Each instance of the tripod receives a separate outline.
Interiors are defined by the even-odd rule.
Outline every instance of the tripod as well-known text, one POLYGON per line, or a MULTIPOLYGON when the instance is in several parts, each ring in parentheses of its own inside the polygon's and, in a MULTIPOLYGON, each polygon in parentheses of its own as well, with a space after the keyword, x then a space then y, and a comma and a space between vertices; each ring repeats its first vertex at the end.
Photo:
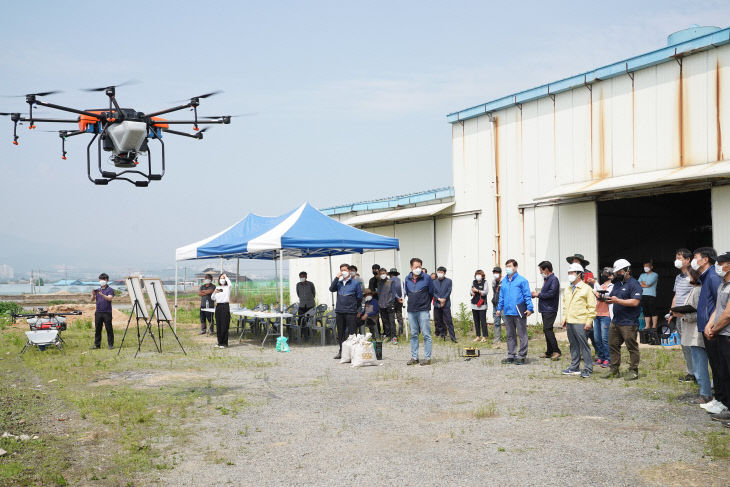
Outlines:
MULTIPOLYGON (((165 318, 160 319, 160 315, 165 316, 158 301, 152 311, 152 315, 156 320, 158 331, 159 346, 158 351, 162 354, 162 343, 164 324, 166 324, 175 338, 178 344, 185 355, 187 354, 182 345, 170 322, 170 320, 165 318)), ((143 335, 141 341, 143 341, 148 331, 154 342, 155 338, 150 326, 152 322, 152 318, 150 318, 148 326, 143 335)))
POLYGON ((132 313, 129 318, 118 352, 118 356, 120 354, 133 314, 136 319, 136 323, 138 342, 138 347, 134 357, 136 357, 140 350, 144 336, 146 335, 148 330, 149 330, 157 351, 161 353, 161 342, 159 346, 151 330, 151 319, 148 321, 144 316, 144 310, 138 300, 136 298, 133 304, 132 313), (139 319, 142 319, 145 324, 145 332, 140 339, 140 335, 139 319))

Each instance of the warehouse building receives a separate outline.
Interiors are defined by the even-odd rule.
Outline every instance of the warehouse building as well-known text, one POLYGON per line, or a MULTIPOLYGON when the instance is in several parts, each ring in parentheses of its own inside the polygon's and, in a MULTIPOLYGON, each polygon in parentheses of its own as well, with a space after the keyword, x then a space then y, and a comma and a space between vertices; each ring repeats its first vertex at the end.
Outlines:
MULTIPOLYGON (((454 301, 466 303, 474 269, 490 270, 493 265, 514 257, 533 288, 539 287, 537 262, 551 260, 560 278, 568 272, 565 257, 576 252, 584 254, 594 272, 623 256, 631 261, 637 276, 643 259, 652 258, 660 276, 658 303, 668 306, 674 277, 674 249, 711 244, 721 251, 730 250, 730 229, 726 215, 730 214, 730 162, 724 155, 730 153, 730 28, 694 27, 670 35, 666 47, 447 115, 452 131, 453 188, 327 209, 335 218, 380 234, 401 238, 401 268, 411 256, 419 255, 429 270, 444 264, 455 282, 454 301), (430 235, 432 244, 423 244, 430 235)), ((325 263, 301 260, 290 265, 293 284, 300 269, 311 270, 323 301, 330 271, 325 263)), ((393 252, 353 256, 363 276, 369 277, 370 263, 397 264, 397 255, 393 252)))

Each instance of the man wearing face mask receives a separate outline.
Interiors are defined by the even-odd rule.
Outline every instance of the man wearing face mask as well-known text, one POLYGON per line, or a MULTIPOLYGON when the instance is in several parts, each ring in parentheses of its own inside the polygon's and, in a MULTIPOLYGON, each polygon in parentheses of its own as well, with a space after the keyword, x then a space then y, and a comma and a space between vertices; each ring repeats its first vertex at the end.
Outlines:
POLYGON ((620 373, 621 353, 621 345, 625 343, 630 357, 629 369, 623 378, 628 381, 639 379, 638 368, 640 361, 640 352, 637 340, 638 326, 640 311, 639 307, 643 292, 642 288, 636 280, 630 276, 630 263, 625 259, 619 259, 614 262, 613 270, 614 274, 613 287, 606 302, 613 307, 613 317, 609 329, 610 372, 601 377, 607 379, 619 377, 620 373))
POLYGON ((493 268, 492 294, 492 298, 491 300, 493 308, 494 336, 493 343, 501 343, 501 323, 502 319, 501 314, 497 312, 497 308, 499 300, 502 276, 502 270, 498 265, 493 268))
POLYGON ((656 310, 656 298, 657 292, 658 274, 653 271, 653 263, 650 259, 643 262, 643 273, 639 276, 638 283, 643 287, 643 292, 641 305, 644 313, 646 327, 649 332, 654 338, 654 343, 659 343, 657 327, 658 323, 658 314, 656 310))
POLYGON ((105 327, 107 335, 108 348, 113 350, 114 344, 114 335, 112 323, 112 301, 115 294, 114 290, 108 286, 109 276, 105 273, 99 274, 99 288, 92 291, 92 300, 96 302, 95 323, 95 330, 94 349, 100 349, 102 327, 105 327))
POLYGON ((311 329, 303 327, 303 315, 308 311, 316 306, 316 291, 315 286, 312 282, 307 280, 308 274, 302 270, 299 274, 300 282, 296 284, 296 292, 299 302, 297 310, 298 318, 298 323, 303 332, 303 336, 306 340, 311 329))
POLYGON ((388 274, 390 278, 394 301, 393 305, 395 318, 398 324, 397 336, 404 334, 404 323, 402 311, 403 307, 403 285, 399 275, 400 275, 396 268, 391 268, 388 274))
POLYGON ((333 280, 329 288, 330 292, 337 293, 337 298, 335 308, 336 320, 337 338, 339 346, 338 354, 333 358, 338 360, 341 358, 342 344, 350 335, 355 333, 357 328, 356 317, 362 301, 363 295, 362 284, 351 273, 349 264, 341 264, 339 268, 339 272, 333 280))
POLYGON ((548 261, 542 261, 538 266, 544 282, 540 292, 532 291, 532 298, 539 298, 538 305, 538 312, 542 315, 543 327, 547 348, 543 357, 558 360, 561 356, 561 352, 556 339, 553 328, 557 314, 560 296, 560 284, 558 278, 554 275, 552 263, 548 261))
POLYGON ((376 264, 372 264, 372 272, 373 276, 369 280, 368 288, 377 294, 377 292, 379 281, 380 269, 380 265, 376 264))
POLYGON ((394 314, 394 302, 395 300, 391 281, 388 276, 387 272, 385 268, 379 268, 379 281, 377 291, 377 298, 380 311, 380 317, 383 325, 384 333, 388 340, 392 340, 393 344, 397 344, 397 338, 394 314))
POLYGON ((707 246, 694 250, 691 267, 700 273, 701 289, 697 309, 697 320, 698 330, 704 334, 704 343, 713 379, 714 399, 699 406, 712 414, 719 414, 726 410, 730 400, 730 394, 727 383, 727 373, 720 346, 720 342, 713 331, 715 325, 713 321, 719 296, 718 291, 724 282, 716 270, 724 271, 724 266, 715 266, 717 255, 716 250, 707 246))
POLYGON ((505 264, 506 277, 502 279, 497 311, 504 318, 507 335, 508 357, 501 362, 505 364, 512 364, 521 365, 525 363, 528 350, 527 319, 533 312, 532 296, 527 279, 517 273, 518 265, 516 259, 508 259, 505 264), (517 350, 517 338, 519 334, 520 350, 517 350))
MULTIPOLYGON (((716 258, 715 270, 722 280, 717 292, 717 303, 714 311, 704 331, 704 336, 710 341, 717 341, 718 370, 724 373, 713 376, 715 388, 723 390, 722 396, 726 398, 730 397, 730 325, 730 307, 727 303, 730 299, 730 252, 726 252, 716 258)), ((724 427, 730 427, 730 412, 727 407, 727 403, 718 400, 716 404, 704 408, 713 415, 713 419, 723 422, 724 427)))
POLYGON ((430 314, 431 304, 434 294, 434 287, 432 279, 422 271, 422 259, 415 257, 410 260, 411 271, 405 279, 405 291, 408 301, 407 305, 408 319, 410 330, 411 358, 407 365, 419 364, 419 334, 423 334, 424 344, 424 359, 419 365, 431 365, 432 344, 430 324, 430 314))
POLYGON ((357 314, 357 318, 360 320, 360 324, 367 326, 372 334, 376 338, 380 338, 380 335, 377 324, 375 320, 379 313, 379 306, 378 301, 375 297, 375 293, 368 288, 363 291, 363 301, 360 310, 357 314))
POLYGON ((583 268, 580 264, 574 263, 568 267, 568 278, 569 286, 565 288, 563 296, 563 316, 562 327, 566 329, 569 341, 571 357, 571 364, 569 368, 562 371, 562 375, 576 375, 582 378, 589 378, 593 372, 593 365, 590 349, 585 332, 591 329, 596 313, 596 300, 591 286, 583 282, 583 268), (583 361, 584 370, 580 370, 581 357, 583 361))
MULTIPOLYGON (((689 271, 692 254, 690 250, 685 248, 681 248, 676 251, 674 264, 675 268, 679 270, 679 274, 675 278, 675 282, 673 288, 674 295, 670 308, 683 305, 686 301, 693 287, 690 283, 689 271)), ((690 346, 681 345, 686 365, 686 374, 679 378, 679 382, 697 382, 694 374, 691 350, 690 346)), ((683 318, 675 318, 678 323, 676 327, 681 343, 681 331, 682 327, 680 322, 683 318)), ((671 321, 671 317, 666 320, 671 321)))
POLYGON ((437 336, 440 334, 445 340, 447 331, 450 339, 454 343, 458 342, 456 341, 451 311, 451 304, 450 297, 452 290, 452 280, 446 277, 446 268, 442 266, 438 266, 436 274, 436 278, 433 282, 434 290, 434 318, 437 336))
POLYGON ((206 333, 206 326, 209 322, 209 333, 213 335, 213 313, 209 312, 203 311, 204 308, 213 308, 214 304, 212 299, 212 295, 216 288, 216 287, 212 282, 212 274, 206 274, 202 284, 199 288, 198 294, 201 298, 200 311, 201 335, 206 333))

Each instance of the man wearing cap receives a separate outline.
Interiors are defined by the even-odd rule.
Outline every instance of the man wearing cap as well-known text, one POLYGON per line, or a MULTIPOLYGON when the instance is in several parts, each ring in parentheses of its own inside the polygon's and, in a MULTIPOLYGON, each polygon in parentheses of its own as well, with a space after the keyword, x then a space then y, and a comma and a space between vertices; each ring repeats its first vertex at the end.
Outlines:
POLYGON ((363 291, 363 299, 361 308, 356 317, 360 320, 359 326, 367 326, 374 337, 380 338, 380 334, 376 320, 379 313, 379 305, 378 301, 375 297, 375 293, 371 289, 367 288, 363 291))
POLYGON ((452 280, 446 277, 446 268, 442 266, 437 267, 436 278, 433 282, 434 290, 434 305, 433 312, 437 336, 441 335, 445 340, 447 331, 451 341, 456 343, 456 341, 451 311, 451 304, 450 297, 452 290, 452 280))
POLYGON ((404 334, 403 304, 403 286, 399 276, 400 274, 396 268, 391 268, 388 274, 389 274, 391 283, 391 290, 394 298, 393 305, 394 315, 398 325, 397 336, 404 334))
POLYGON ((639 307, 643 292, 642 288, 636 280, 630 276, 630 263, 625 259, 618 259, 613 266, 614 278, 613 282, 614 286, 606 302, 613 305, 613 317, 609 329, 610 371, 601 378, 618 378, 621 359, 621 345, 625 342, 630 358, 629 368, 624 377, 626 381, 639 379, 638 368, 640 360, 640 353, 637 338, 640 311, 639 307))
POLYGON ((727 305, 730 297, 730 253, 727 252, 717 257, 714 267, 710 272, 715 272, 721 280, 716 292, 716 305, 704 329, 705 346, 711 363, 713 374, 713 383, 715 391, 715 399, 701 406, 709 413, 715 415, 714 419, 722 419, 726 422, 730 421, 727 407, 730 402, 730 325, 730 309, 727 305))
POLYGON ((585 259, 583 255, 578 253, 574 253, 574 255, 567 257, 566 260, 568 264, 577 263, 581 265, 584 269, 583 276, 583 281, 591 286, 593 286, 595 279, 593 273, 587 268, 590 262, 585 259))
POLYGON ((591 286, 583 282, 583 267, 577 263, 571 263, 568 269, 568 284, 563 293, 563 317, 562 326, 567 332, 571 356, 571 366, 561 372, 565 375, 574 375, 589 379, 593 372, 593 364, 589 347, 585 332, 591 329, 596 313, 596 300, 591 286), (580 371, 580 363, 582 357, 584 369, 580 371))
POLYGON ((492 290, 493 292, 491 301, 493 306, 494 338, 494 343, 498 343, 501 342, 501 316, 497 311, 497 309, 501 287, 502 271, 498 265, 493 268, 493 276, 494 280, 492 286, 492 290))

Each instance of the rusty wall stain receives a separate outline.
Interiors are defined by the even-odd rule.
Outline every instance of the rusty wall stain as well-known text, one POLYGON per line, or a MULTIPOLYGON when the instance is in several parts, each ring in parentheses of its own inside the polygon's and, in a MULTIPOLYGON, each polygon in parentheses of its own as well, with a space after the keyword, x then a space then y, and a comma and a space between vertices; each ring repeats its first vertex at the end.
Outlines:
POLYGON ((496 209, 495 213, 496 221, 496 247, 497 266, 501 261, 501 199, 499 173, 500 168, 499 165, 499 140, 498 121, 497 117, 493 117, 494 143, 495 178, 495 187, 496 209))
POLYGON ((598 164, 599 164, 597 177, 602 179, 606 177, 606 154, 605 131, 604 101, 602 88, 599 93, 598 112, 598 164))
POLYGON ((717 141, 716 160, 720 161, 724 160, 724 155, 722 149, 722 133, 720 111, 721 113, 721 70, 719 61, 719 57, 716 61, 715 72, 715 92, 716 114, 716 137, 717 141))
POLYGON ((593 136, 593 104, 592 87, 588 87, 589 91, 589 103, 590 111, 589 109, 590 129, 590 179, 594 179, 593 158, 593 149, 594 145, 593 136))
POLYGON ((554 95, 552 99, 553 103, 553 147, 554 169, 554 180, 557 181, 558 177, 558 165, 556 135, 557 130, 556 119, 556 106, 555 99, 554 95))
POLYGON ((679 161, 679 167, 684 167, 685 163, 685 146, 684 133, 685 129, 684 110, 684 91, 683 74, 682 59, 678 58, 679 66, 678 93, 678 131, 679 161))
POLYGON ((632 169, 635 169, 635 162, 636 157, 635 142, 636 137, 635 136, 635 90, 634 73, 631 76, 631 115, 632 147, 632 169))

